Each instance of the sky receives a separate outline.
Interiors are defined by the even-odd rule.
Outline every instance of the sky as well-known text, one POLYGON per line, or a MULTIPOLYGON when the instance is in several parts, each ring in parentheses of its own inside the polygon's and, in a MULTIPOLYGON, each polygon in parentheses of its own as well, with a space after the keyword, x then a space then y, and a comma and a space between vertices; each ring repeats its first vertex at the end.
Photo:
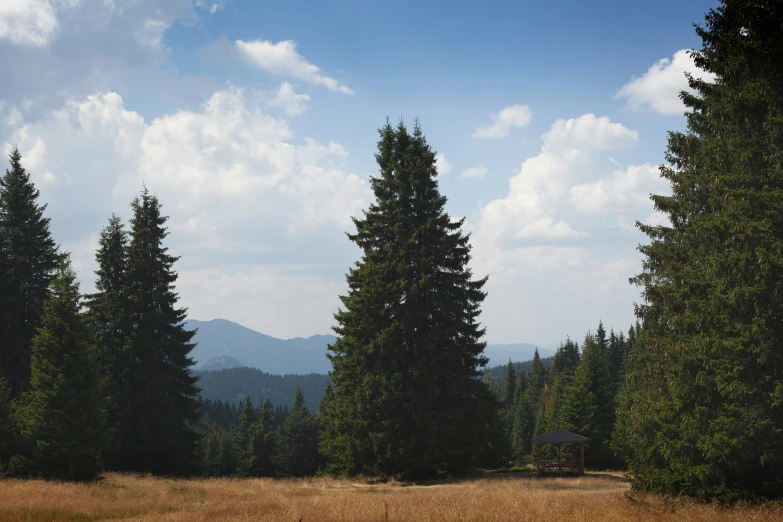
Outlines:
POLYGON ((345 274, 361 254, 345 235, 374 197, 367 181, 378 172, 374 157, 380 127, 387 121, 419 122, 438 159, 439 183, 451 217, 463 218, 473 246, 471 268, 476 277, 490 276, 480 319, 490 344, 529 342, 552 348, 568 336, 579 341, 602 320, 606 328, 628 332, 641 291, 627 281, 642 268, 637 245, 648 242, 634 222, 666 223, 666 217, 656 212, 648 195, 671 192, 657 169, 665 159, 667 132, 685 129, 684 110, 677 93, 688 88, 685 72, 704 78, 687 52, 702 45, 694 30, 717 0, 504 2, 428 1, 371 2, 354 0, 0 0, 0 147, 5 156, 17 145, 47 208, 54 239, 71 254, 84 293, 94 289, 95 251, 101 230, 113 212, 128 221, 132 199, 145 187, 158 196, 169 219, 166 244, 177 257, 179 302, 194 320, 224 318, 279 338, 329 333, 346 286, 345 274))

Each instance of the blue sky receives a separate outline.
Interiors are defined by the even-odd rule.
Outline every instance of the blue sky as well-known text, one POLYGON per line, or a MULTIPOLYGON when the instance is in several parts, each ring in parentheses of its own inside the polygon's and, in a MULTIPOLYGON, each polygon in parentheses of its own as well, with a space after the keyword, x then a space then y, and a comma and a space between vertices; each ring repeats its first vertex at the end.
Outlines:
POLYGON ((530 342, 553 346, 568 335, 579 339, 602 318, 606 325, 627 331, 639 292, 626 282, 640 267, 635 246, 646 238, 633 229, 633 221, 660 222, 647 196, 669 190, 655 171, 665 152, 667 130, 682 130, 685 118, 676 94, 685 87, 684 70, 701 75, 684 51, 700 46, 693 27, 716 2, 435 2, 135 0, 5 0, 0 7, 0 58, 6 66, 0 86, 0 143, 6 153, 17 143, 50 211, 55 238, 72 254, 86 292, 92 288, 96 237, 112 211, 128 218, 128 204, 143 182, 160 197, 170 219, 172 251, 183 256, 179 264, 181 300, 195 319, 227 318, 279 338, 326 333, 345 287, 344 274, 358 254, 343 233, 372 197, 366 179, 377 171, 373 156, 379 127, 386 120, 419 118, 432 147, 442 155, 439 182, 453 217, 467 217, 466 229, 473 232, 475 274, 491 276, 482 320, 490 343, 530 342))

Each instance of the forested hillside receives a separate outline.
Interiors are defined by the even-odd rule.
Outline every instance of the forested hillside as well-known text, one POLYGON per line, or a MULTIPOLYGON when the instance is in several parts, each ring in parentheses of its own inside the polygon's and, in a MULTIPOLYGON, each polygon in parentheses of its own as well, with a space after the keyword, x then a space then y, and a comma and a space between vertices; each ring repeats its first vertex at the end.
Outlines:
POLYGON ((294 400, 294 395, 297 387, 301 390, 304 397, 305 405, 312 411, 316 410, 329 380, 329 376, 324 374, 286 375, 275 375, 253 368, 242 367, 228 369, 208 371, 196 371, 192 373, 199 379, 197 384, 201 390, 202 398, 214 401, 228 402, 233 405, 237 405, 243 400, 245 395, 249 395, 254 404, 260 404, 261 400, 268 399, 273 404, 291 406, 294 400))

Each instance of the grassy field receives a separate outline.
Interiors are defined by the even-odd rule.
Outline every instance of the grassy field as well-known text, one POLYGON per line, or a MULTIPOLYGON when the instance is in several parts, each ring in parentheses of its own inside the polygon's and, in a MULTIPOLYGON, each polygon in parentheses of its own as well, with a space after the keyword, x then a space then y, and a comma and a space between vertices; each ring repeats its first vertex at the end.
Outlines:
POLYGON ((344 522, 526 521, 783 521, 782 505, 751 506, 747 505, 724 509, 717 506, 647 497, 626 498, 628 484, 618 475, 594 473, 582 477, 536 479, 527 475, 491 475, 425 485, 389 484, 372 484, 322 478, 298 480, 234 479, 178 480, 110 474, 98 483, 84 485, 11 480, 0 481, 0 522, 18 522, 118 520, 211 521, 261 521, 344 522))

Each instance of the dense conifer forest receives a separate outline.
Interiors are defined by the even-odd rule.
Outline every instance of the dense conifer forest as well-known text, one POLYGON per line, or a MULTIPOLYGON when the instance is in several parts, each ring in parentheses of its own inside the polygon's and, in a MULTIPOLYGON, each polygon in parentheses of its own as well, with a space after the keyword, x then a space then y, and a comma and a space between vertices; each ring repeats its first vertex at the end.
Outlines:
POLYGON ((707 15, 705 24, 696 28, 704 47, 694 54, 697 66, 713 74, 715 81, 688 79, 695 93, 680 95, 688 108, 686 132, 671 132, 661 175, 671 183, 672 196, 651 195, 656 207, 670 218, 667 225, 636 224, 650 241, 639 247, 644 261, 633 282, 643 291, 635 325, 616 331, 600 322, 580 339, 564 339, 552 357, 485 370, 485 330, 479 321, 487 276, 472 273, 470 235, 463 231, 464 219, 452 219, 438 185, 435 155, 417 120, 412 129, 387 122, 380 130, 376 159, 380 170, 370 181, 375 198, 347 237, 361 249, 361 258, 347 271, 347 291, 335 316, 337 340, 329 348, 331 374, 281 377, 246 368, 203 373, 191 371, 194 332, 185 329, 186 310, 178 306, 176 256, 166 248, 167 228, 162 202, 145 187, 131 203, 130 223, 109 215, 97 248, 96 293, 82 296, 70 259, 51 235, 46 210, 17 149, 0 183, 0 473, 6 476, 90 481, 106 470, 181 476, 309 476, 319 472, 347 476, 422 478, 480 468, 507 468, 530 463, 532 437, 558 427, 587 436, 586 466, 596 469, 627 469, 637 490, 710 499, 774 498, 783 496, 783 295, 783 153, 783 10, 778 2, 727 0, 707 15))

